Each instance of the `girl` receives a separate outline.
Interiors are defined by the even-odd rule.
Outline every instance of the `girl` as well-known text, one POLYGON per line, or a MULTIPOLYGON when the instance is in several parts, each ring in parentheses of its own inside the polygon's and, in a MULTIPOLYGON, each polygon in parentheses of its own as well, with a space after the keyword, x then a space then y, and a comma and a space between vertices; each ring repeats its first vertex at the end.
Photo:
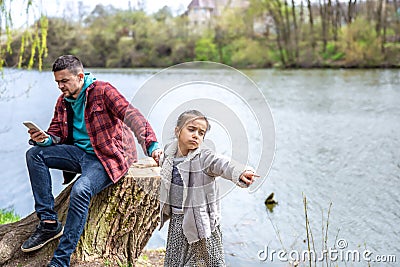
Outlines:
POLYGON ((191 110, 183 113, 178 117, 175 133, 177 140, 166 146, 163 157, 160 161, 162 181, 160 191, 161 228, 167 219, 171 219, 169 226, 164 266, 176 267, 181 266, 225 266, 224 254, 219 219, 220 215, 218 189, 215 178, 219 176, 232 181, 240 187, 248 187, 253 181, 254 177, 259 177, 253 171, 234 163, 223 157, 217 155, 202 144, 206 133, 211 128, 207 119, 200 111, 191 110))

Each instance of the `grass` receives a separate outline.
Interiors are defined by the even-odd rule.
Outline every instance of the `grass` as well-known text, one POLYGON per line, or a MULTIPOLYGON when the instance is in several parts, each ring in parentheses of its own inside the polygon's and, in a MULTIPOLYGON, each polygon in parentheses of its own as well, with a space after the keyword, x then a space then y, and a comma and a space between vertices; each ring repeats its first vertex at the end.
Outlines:
POLYGON ((14 210, 2 209, 0 209, 0 225, 2 224, 6 224, 18 221, 20 220, 20 216, 15 213, 14 210))
POLYGON ((334 240, 334 246, 328 246, 328 239, 329 235, 328 232, 330 224, 330 217, 332 205, 332 201, 330 204, 327 213, 327 217, 325 221, 323 209, 322 212, 321 236, 316 236, 315 240, 310 221, 307 197, 303 193, 303 199, 305 222, 305 237, 303 241, 306 246, 306 250, 302 249, 297 249, 293 247, 297 244, 293 243, 289 249, 286 248, 281 238, 279 230, 272 220, 272 219, 267 211, 268 218, 271 222, 279 242, 280 242, 282 251, 284 251, 284 255, 288 255, 289 258, 285 256, 288 260, 291 266, 296 266, 317 267, 320 263, 322 267, 323 266, 331 266, 338 267, 337 262, 326 256, 321 259, 321 254, 318 254, 318 252, 328 251, 331 248, 336 249, 336 245, 339 233, 339 228, 334 240), (317 239, 322 241, 321 247, 319 250, 316 246, 316 238, 317 239), (294 251, 301 253, 296 256, 301 258, 298 259, 292 258, 294 254, 290 253, 294 251))

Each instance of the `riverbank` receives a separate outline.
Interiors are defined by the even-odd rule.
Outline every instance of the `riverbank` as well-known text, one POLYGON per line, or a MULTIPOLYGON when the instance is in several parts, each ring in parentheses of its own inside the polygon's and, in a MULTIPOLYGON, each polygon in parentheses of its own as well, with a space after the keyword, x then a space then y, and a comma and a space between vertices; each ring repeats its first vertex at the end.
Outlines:
POLYGON ((163 266, 164 262, 165 252, 165 248, 158 248, 160 249, 156 249, 144 250, 139 258, 135 261, 134 266, 141 267, 148 267, 150 266, 155 267, 159 267, 163 266))
MULTIPOLYGON (((154 249, 144 250, 137 260, 135 260, 132 264, 132 266, 139 267, 162 267, 164 263, 165 252, 165 248, 160 248, 158 249, 154 249)), ((71 267, 119 267, 123 266, 124 267, 129 265, 119 265, 118 263, 114 262, 113 263, 106 261, 100 260, 98 261, 89 262, 81 263, 73 263, 72 262, 71 267)))
MULTIPOLYGON (((78 262, 71 261, 71 267, 126 267, 130 266, 141 267, 162 267, 164 262, 165 252, 164 248, 157 249, 143 250, 142 254, 140 255, 138 259, 133 262, 132 265, 122 264, 101 259, 90 261, 82 262, 76 263, 78 262)), ((33 267, 46 266, 50 260, 50 258, 44 259, 43 258, 33 262, 32 260, 22 258, 17 262, 13 262, 13 265, 7 264, 3 265, 3 267, 28 266, 33 267)))

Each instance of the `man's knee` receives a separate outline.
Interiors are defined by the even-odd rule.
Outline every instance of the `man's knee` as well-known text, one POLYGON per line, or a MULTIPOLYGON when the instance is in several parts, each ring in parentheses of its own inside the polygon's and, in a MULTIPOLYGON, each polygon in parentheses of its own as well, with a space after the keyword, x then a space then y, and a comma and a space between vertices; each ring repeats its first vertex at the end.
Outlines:
POLYGON ((71 199, 90 200, 92 196, 92 191, 90 187, 90 184, 86 183, 85 183, 84 179, 80 178, 78 179, 77 179, 72 188, 71 191, 70 195, 71 199))
POLYGON ((37 158, 38 155, 40 155, 43 148, 39 146, 35 146, 31 147, 28 151, 27 149, 26 156, 27 161, 29 161, 29 160, 37 158))

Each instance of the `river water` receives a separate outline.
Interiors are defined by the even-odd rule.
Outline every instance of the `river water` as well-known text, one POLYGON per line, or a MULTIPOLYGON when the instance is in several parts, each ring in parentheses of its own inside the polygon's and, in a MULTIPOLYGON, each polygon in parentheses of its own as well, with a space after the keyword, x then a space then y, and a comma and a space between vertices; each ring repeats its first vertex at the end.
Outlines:
MULTIPOLYGON (((271 109, 275 130, 276 149, 273 163, 268 175, 260 187, 252 193, 239 188, 231 190, 222 200, 222 229, 227 262, 229 266, 289 266, 290 260, 307 249, 306 221, 303 197, 307 197, 307 213, 316 252, 322 254, 324 248, 339 252, 330 258, 339 266, 369 266, 363 258, 364 251, 371 260, 378 259, 392 261, 391 254, 400 262, 400 219, 400 73, 395 70, 245 70, 245 74, 259 87, 271 109), (264 199, 273 192, 278 203, 271 212, 265 208, 264 199), (360 252, 361 260, 341 259, 340 255, 349 251, 360 252), (287 252, 286 256, 282 253, 277 255, 283 249, 287 252)), ((55 101, 59 93, 51 72, 25 71, 6 69, 0 85, 0 135, 2 142, 0 149, 0 208, 13 208, 21 217, 33 213, 33 201, 24 159, 25 151, 29 148, 27 132, 21 122, 30 119, 46 129, 51 119, 55 101)), ((109 81, 118 88, 130 100, 144 83, 160 70, 152 69, 128 70, 90 69, 98 79, 109 81)), ((165 246, 167 227, 154 233, 147 247, 154 248, 165 246)), ((61 174, 53 170, 54 182, 53 193, 58 194, 63 188, 61 174)), ((154 113, 151 122, 158 134, 162 129, 154 113)), ((396 266, 396 263, 369 262, 371 266, 396 266)), ((170 79, 178 79, 191 74, 178 72, 170 79)), ((214 143, 223 143, 216 135, 214 143)), ((250 100, 251 104, 257 105, 257 99, 250 100)), ((221 125, 211 125, 218 131, 221 125)), ((264 114, 255 114, 260 118, 264 114)))

